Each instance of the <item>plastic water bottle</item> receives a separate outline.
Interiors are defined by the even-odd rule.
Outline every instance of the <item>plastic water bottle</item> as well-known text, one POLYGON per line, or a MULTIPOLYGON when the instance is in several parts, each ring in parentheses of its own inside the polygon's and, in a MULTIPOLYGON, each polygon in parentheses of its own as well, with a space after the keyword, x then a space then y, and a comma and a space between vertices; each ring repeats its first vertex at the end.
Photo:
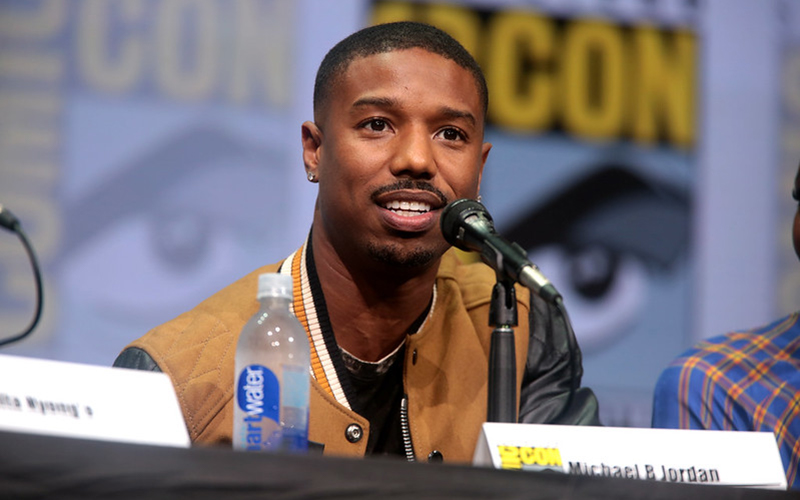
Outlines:
POLYGON ((289 308, 292 298, 292 276, 272 273, 267 273, 259 276, 257 297, 260 303, 260 309, 243 327, 237 345, 235 357, 235 379, 233 439, 233 449, 246 451, 267 451, 306 452, 307 446, 310 352, 306 332, 289 308))

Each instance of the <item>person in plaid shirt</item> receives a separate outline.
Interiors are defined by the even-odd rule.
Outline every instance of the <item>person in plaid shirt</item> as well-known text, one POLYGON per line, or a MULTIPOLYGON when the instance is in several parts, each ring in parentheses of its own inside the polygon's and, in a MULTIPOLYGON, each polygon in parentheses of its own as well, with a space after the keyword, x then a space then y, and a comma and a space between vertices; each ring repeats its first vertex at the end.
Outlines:
MULTIPOLYGON (((800 369, 800 312, 795 312, 766 326, 749 330, 729 333, 702 341, 673 361, 662 373, 655 387, 652 426, 662 428, 706 429, 774 432, 790 489, 800 489, 800 369)), ((792 232, 795 251, 800 258, 800 206, 797 207, 792 232)), ((800 201, 800 165, 792 194, 795 201, 800 201)))

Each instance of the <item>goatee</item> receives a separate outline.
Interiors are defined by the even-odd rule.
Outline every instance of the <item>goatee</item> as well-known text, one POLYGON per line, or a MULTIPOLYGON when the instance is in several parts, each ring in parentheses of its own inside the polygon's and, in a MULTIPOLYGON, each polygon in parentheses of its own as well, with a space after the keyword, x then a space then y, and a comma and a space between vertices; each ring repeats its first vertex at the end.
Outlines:
POLYGON ((371 257, 377 261, 386 264, 396 267, 409 268, 414 268, 425 267, 431 264, 438 256, 435 252, 429 249, 419 248, 411 250, 405 250, 399 245, 378 245, 373 243, 369 243, 367 249, 371 257))

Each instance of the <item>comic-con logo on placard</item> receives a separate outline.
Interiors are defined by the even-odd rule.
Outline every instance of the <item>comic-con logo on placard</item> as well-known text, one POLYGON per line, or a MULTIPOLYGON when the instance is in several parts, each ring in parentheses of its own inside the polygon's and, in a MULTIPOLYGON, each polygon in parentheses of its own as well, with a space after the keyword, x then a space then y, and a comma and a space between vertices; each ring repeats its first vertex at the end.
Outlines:
POLYGON ((562 460, 559 448, 498 445, 498 451, 500 456, 502 469, 539 471, 548 470, 564 472, 562 460))

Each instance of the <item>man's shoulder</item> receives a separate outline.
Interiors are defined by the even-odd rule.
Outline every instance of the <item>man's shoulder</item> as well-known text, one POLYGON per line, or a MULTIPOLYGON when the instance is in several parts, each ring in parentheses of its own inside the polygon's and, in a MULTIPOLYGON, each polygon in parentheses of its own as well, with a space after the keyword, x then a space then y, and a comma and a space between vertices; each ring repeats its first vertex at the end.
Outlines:
POLYGON ((142 368, 161 371, 169 375, 172 380, 184 411, 184 415, 193 441, 200 436, 230 398, 233 385, 233 371, 229 368, 233 365, 238 334, 245 322, 258 310, 258 302, 256 298, 258 274, 277 271, 279 264, 274 264, 257 269, 216 293, 195 307, 172 320, 156 327, 127 346, 115 365, 131 368, 142 368))
POLYGON ((142 349, 151 355, 160 366, 164 362, 163 356, 172 353, 182 345, 198 345, 206 343, 211 339, 236 333, 257 309, 258 305, 256 298, 258 275, 268 272, 276 272, 280 264, 271 264, 262 267, 246 275, 210 296, 192 309, 181 314, 173 319, 155 327, 140 338, 131 343, 127 348, 133 347, 142 349))
POLYGON ((800 335, 800 313, 795 312, 766 325, 751 329, 735 331, 702 340, 673 360, 661 374, 656 385, 656 395, 664 393, 674 393, 680 390, 687 390, 690 386, 701 387, 708 382, 717 385, 727 386, 742 377, 753 377, 776 362, 775 352, 782 351, 787 359, 798 355, 800 351, 800 343, 795 341, 800 335))
POLYGON ((800 312, 795 312, 768 324, 754 328, 734 331, 702 340, 681 355, 673 364, 684 364, 692 360, 704 360, 718 362, 723 359, 734 359, 738 360, 757 357, 762 354, 770 356, 769 351, 785 349, 789 345, 797 345, 795 341, 800 335, 800 312))
MULTIPOLYGON (((659 377, 654 390, 653 427, 733 428, 751 430, 746 420, 733 417, 738 409, 730 407, 746 401, 748 405, 761 404, 766 395, 770 401, 775 391, 785 390, 784 386, 793 387, 797 385, 797 372, 790 361, 798 356, 800 331, 800 313, 795 312, 761 327, 731 332, 702 340, 672 361, 659 377), (717 420, 721 417, 714 412, 723 409, 728 420, 717 420), (711 399, 725 402, 718 404, 708 403, 711 399)), ((753 408, 746 408, 745 413, 751 413, 753 408)))

